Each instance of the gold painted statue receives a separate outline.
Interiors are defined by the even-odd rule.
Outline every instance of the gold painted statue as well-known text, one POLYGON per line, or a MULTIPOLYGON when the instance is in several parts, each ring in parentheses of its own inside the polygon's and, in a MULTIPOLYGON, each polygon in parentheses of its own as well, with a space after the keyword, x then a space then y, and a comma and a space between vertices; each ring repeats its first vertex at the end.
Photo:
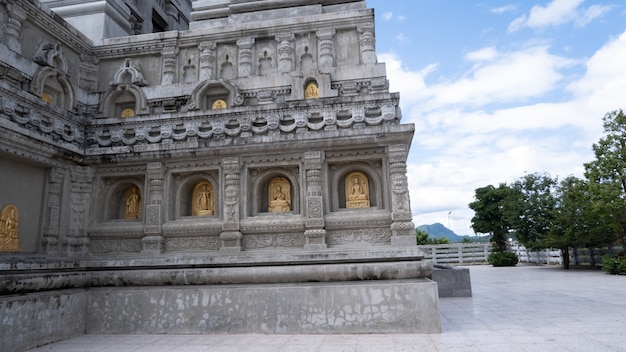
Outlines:
POLYGON ((135 116, 135 112, 134 109, 130 108, 126 108, 122 110, 121 115, 122 118, 134 117, 135 116))
POLYGON ((17 206, 9 204, 4 206, 0 212, 0 251, 15 252, 21 251, 19 240, 19 220, 17 206))
POLYGON ((212 104, 211 109, 223 109, 227 108, 227 106, 226 102, 222 99, 216 99, 212 104))
POLYGON ((370 207, 369 192, 369 185, 367 176, 363 172, 355 171, 347 175, 345 179, 346 204, 346 208, 365 208, 370 207))
POLYGON ((290 185, 287 179, 281 177, 277 177, 272 180, 269 185, 268 194, 268 199, 269 203, 268 210, 270 212, 289 212, 291 209, 291 194, 290 185))
POLYGON ((313 82, 309 82, 311 83, 308 83, 305 89, 304 99, 314 99, 319 97, 319 92, 317 84, 313 82))
POLYGON ((129 187, 125 194, 125 210, 124 219, 140 219, 141 197, 138 187, 134 186, 129 187))
POLYGON ((215 206, 214 195, 214 189, 211 183, 207 181, 201 181, 195 185, 192 194, 192 216, 199 216, 214 215, 215 206))

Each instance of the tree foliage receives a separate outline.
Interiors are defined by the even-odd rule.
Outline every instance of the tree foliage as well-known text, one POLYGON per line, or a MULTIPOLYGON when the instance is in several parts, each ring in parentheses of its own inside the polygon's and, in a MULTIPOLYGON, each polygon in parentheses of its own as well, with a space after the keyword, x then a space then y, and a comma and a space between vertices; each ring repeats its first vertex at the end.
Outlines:
POLYGON ((592 146, 596 159, 585 164, 585 180, 570 176, 560 181, 545 174, 528 174, 518 179, 510 185, 500 184, 497 188, 491 185, 475 189, 475 201, 468 206, 476 212, 471 227, 478 233, 490 233, 497 250, 503 250, 507 233, 514 233, 517 239, 528 248, 535 249, 554 247, 562 249, 564 254, 564 267, 568 267, 568 251, 570 247, 592 247, 621 241, 626 247, 626 115, 620 110, 609 113, 603 118, 604 136, 592 146))
POLYGON ((491 241, 494 245, 495 251, 506 251, 506 247, 507 235, 512 228, 511 217, 511 202, 514 190, 505 184, 500 184, 497 188, 492 185, 475 189, 475 201, 469 204, 469 207, 474 210, 475 214, 471 221, 473 230, 477 233, 487 233, 491 235, 491 241))
POLYGON ((415 234, 416 240, 418 245, 441 244, 446 244, 450 243, 448 239, 443 237, 439 238, 435 238, 431 237, 430 236, 425 230, 419 229, 415 229, 415 234))

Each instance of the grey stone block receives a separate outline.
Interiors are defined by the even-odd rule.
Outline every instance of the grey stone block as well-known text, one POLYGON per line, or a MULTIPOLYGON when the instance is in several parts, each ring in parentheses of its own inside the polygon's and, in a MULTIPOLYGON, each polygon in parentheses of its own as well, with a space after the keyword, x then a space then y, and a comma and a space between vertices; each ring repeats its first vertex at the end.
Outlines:
POLYGON ((437 282, 439 297, 471 297, 472 293, 470 276, 470 272, 468 268, 463 268, 441 265, 435 265, 431 277, 433 281, 437 282))

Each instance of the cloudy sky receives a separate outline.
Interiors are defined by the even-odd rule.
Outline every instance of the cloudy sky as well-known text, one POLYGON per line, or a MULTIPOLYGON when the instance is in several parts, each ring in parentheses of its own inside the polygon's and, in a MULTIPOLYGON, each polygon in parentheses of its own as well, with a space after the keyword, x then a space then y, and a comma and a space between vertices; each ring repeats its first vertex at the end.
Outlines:
POLYGON ((621 0, 485 1, 463 0, 432 1, 420 0, 367 0, 368 7, 375 9, 378 61, 386 63, 391 91, 400 92, 403 122, 415 124, 416 131, 411 148, 408 166, 412 208, 416 225, 440 222, 460 235, 472 235, 471 220, 473 213, 467 206, 473 200, 474 190, 479 187, 513 181, 527 173, 547 173, 554 177, 582 176, 583 163, 593 160, 591 145, 602 136, 602 117, 608 112, 626 107, 626 4, 621 0))

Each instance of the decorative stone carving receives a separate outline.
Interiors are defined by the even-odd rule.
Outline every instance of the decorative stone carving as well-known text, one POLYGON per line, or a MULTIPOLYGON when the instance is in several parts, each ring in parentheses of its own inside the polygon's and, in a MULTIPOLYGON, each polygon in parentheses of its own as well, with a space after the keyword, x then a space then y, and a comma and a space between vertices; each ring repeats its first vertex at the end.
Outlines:
POLYGON ((45 220, 43 230, 42 247, 43 251, 49 254, 56 254, 58 250, 58 242, 60 221, 61 201, 63 183, 65 174, 60 168, 52 168, 48 174, 48 185, 47 189, 48 193, 47 200, 47 205, 45 209, 45 220))
POLYGON ((183 83, 191 83, 196 81, 197 79, 197 75, 196 66, 194 62, 193 61, 193 56, 188 58, 183 67, 182 75, 183 77, 183 83))
POLYGON ((215 209, 215 193, 213 185, 207 181, 202 181, 197 183, 194 187, 192 194, 192 216, 199 216, 214 215, 215 209))
POLYGON ((125 207, 124 218, 127 219, 139 219, 141 214, 141 195, 139 190, 137 186, 131 185, 127 190, 124 195, 125 202, 124 200, 125 207))
POLYGON ((80 59, 81 62, 79 68, 79 87, 89 92, 92 92, 96 90, 96 85, 98 77, 98 59, 91 55, 81 54, 80 59))
POLYGON ((45 41, 39 46, 33 60, 39 64, 45 66, 50 66, 55 68, 59 71, 64 73, 68 73, 68 65, 62 47, 60 43, 56 43, 45 41))
POLYGON ((199 81, 212 80, 216 78, 215 75, 216 49, 216 44, 213 42, 203 42, 199 44, 199 49, 201 50, 200 59, 200 66, 199 81))
POLYGON ((324 72, 327 72, 327 69, 332 68, 335 63, 335 50, 334 41, 335 29, 326 28, 317 31, 316 33, 319 40, 319 53, 318 55, 319 69, 324 72))
POLYGON ((295 50, 293 45, 294 37, 294 33, 281 33, 276 36, 276 40, 279 44, 278 45, 278 54, 279 58, 278 65, 278 71, 282 73, 286 73, 290 72, 293 68, 293 58, 295 50))
POLYGON ((240 160, 236 157, 228 157, 223 159, 222 165, 224 176, 224 222, 222 226, 223 231, 220 237, 222 241, 222 246, 219 250, 234 251, 241 251, 241 236, 239 220, 240 179, 240 160))
POLYGON ((359 40, 360 46, 361 64, 375 64, 377 61, 375 49, 375 38, 373 34, 374 30, 374 26, 373 23, 367 23, 359 26, 358 29, 360 36, 359 40))
POLYGON ((4 206, 0 211, 0 252, 20 252, 21 250, 19 239, 19 215, 17 206, 10 204, 4 206))
POLYGON ((92 239, 89 244, 89 249, 91 253, 96 254, 107 254, 114 253, 118 254, 125 253, 136 253, 140 252, 142 247, 142 243, 140 239, 92 239))
POLYGON ((144 78, 139 63, 127 57, 115 74, 113 79, 110 83, 111 86, 117 86, 123 84, 132 84, 138 86, 145 86, 149 84, 144 78))
MULTIPOLYGON (((220 249, 220 245, 222 240, 219 236, 186 236, 184 237, 166 237, 164 245, 165 251, 189 251, 208 250, 215 251, 220 249)), ((224 236, 225 239, 228 236, 224 236)))
POLYGON ((344 230, 329 230, 326 240, 330 247, 360 244, 380 244, 389 243, 393 233, 387 228, 364 228, 366 229, 344 230))
POLYGON ((283 248, 292 248, 303 247, 305 244, 305 238, 303 234, 299 233, 273 233, 271 234, 251 234, 243 236, 242 244, 245 250, 254 249, 283 248))
POLYGON ((176 69, 177 65, 176 60, 176 56, 178 51, 178 47, 165 47, 162 51, 162 77, 161 84, 165 85, 174 83, 175 79, 176 69))
POLYGON ((242 38, 237 41, 238 51, 238 77, 249 77, 252 73, 252 47, 255 41, 254 38, 247 37, 249 38, 242 38))
POLYGON ((70 234, 63 239, 63 252, 69 255, 76 255, 85 254, 88 249, 89 240, 86 236, 86 225, 94 176, 94 172, 93 168, 86 166, 73 166, 70 170, 70 181, 71 185, 70 202, 70 212, 71 216, 70 229, 70 234))
POLYGON ((146 195, 146 212, 145 219, 144 236, 142 240, 143 246, 142 252, 161 252, 163 240, 162 233, 162 210, 164 198, 164 165, 160 161, 146 164, 146 170, 149 186, 146 195))
POLYGON ((21 39, 22 23, 26 20, 27 14, 25 10, 19 5, 19 2, 7 2, 7 15, 5 23, 4 34, 3 39, 8 48, 16 53, 21 54, 21 39))
POLYGON ((369 192, 369 184, 368 177, 362 172, 356 171, 348 174, 345 179, 346 208, 366 208, 370 207, 369 192))
POLYGON ((278 177, 271 180, 268 187, 268 212, 287 212, 291 211, 291 188, 289 182, 286 178, 278 177))

